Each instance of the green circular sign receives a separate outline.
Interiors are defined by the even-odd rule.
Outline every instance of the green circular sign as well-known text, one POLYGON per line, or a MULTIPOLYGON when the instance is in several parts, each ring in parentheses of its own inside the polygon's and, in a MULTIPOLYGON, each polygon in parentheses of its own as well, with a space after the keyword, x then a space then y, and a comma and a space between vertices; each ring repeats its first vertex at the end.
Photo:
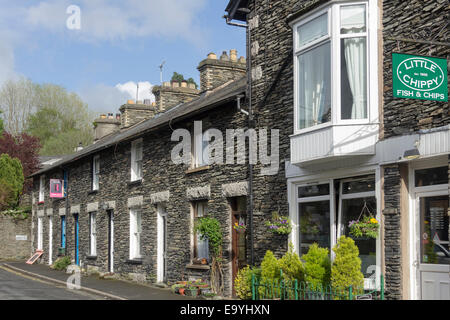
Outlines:
POLYGON ((402 61, 398 66, 396 71, 398 79, 407 87, 414 90, 425 91, 437 90, 444 80, 444 72, 438 64, 424 57, 414 57, 402 61))

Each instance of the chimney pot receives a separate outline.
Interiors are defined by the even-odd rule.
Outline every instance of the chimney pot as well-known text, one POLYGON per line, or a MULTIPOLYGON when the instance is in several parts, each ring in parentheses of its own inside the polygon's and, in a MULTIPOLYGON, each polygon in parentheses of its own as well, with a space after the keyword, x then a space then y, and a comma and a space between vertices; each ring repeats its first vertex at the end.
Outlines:
POLYGON ((196 89, 196 85, 193 83, 188 83, 188 87, 192 89, 196 89))
POLYGON ((127 100, 127 104, 135 104, 134 100, 130 99, 131 100, 127 100))
POLYGON ((142 104, 142 100, 138 100, 137 99, 136 104, 142 104))
POLYGON ((216 60, 217 58, 216 54, 211 52, 211 53, 208 54, 207 59, 209 59, 216 60))
POLYGON ((183 80, 181 83, 181 87, 186 88, 187 86, 187 81, 183 80))
POLYGON ((239 63, 244 63, 242 64, 246 63, 246 60, 242 55, 239 59, 239 63))
POLYGON ((224 61, 228 61, 229 59, 229 58, 226 51, 223 51, 222 56, 221 54, 220 60, 224 61))
POLYGON ((100 117, 101 119, 105 119, 106 117, 106 115, 105 114, 101 114, 100 117))
POLYGON ((235 49, 231 49, 230 52, 230 60, 234 62, 237 62, 237 50, 235 49))
POLYGON ((163 82, 163 86, 166 87, 170 87, 170 85, 171 87, 170 82, 163 82))
POLYGON ((172 81, 172 87, 175 88, 179 87, 179 82, 177 81, 172 81))

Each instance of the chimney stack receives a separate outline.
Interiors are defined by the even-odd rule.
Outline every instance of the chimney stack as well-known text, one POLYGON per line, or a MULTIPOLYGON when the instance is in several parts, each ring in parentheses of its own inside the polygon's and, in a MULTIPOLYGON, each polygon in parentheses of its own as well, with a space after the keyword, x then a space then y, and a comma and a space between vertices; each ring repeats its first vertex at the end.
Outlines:
POLYGON ((118 131, 120 128, 120 114, 116 114, 115 118, 113 113, 108 113, 108 115, 102 114, 99 118, 94 121, 94 143, 106 136, 118 131))
POLYGON ((127 128, 132 126, 138 123, 151 118, 157 113, 156 107, 151 105, 148 100, 143 103, 139 99, 135 104, 133 100, 128 100, 126 104, 122 105, 119 109, 121 113, 120 116, 120 128, 127 128))
POLYGON ((200 90, 203 92, 212 90, 231 80, 236 80, 246 75, 246 61, 244 57, 237 58, 237 49, 231 49, 229 57, 226 51, 224 51, 218 60, 215 53, 209 53, 207 58, 200 62, 199 66, 197 68, 200 73, 200 90))
POLYGON ((199 96, 199 91, 193 83, 187 83, 187 81, 183 81, 180 83, 177 81, 173 81, 169 82, 164 82, 162 86, 153 86, 152 92, 155 96, 157 112, 162 112, 166 111, 175 106, 181 103, 188 102, 199 96))

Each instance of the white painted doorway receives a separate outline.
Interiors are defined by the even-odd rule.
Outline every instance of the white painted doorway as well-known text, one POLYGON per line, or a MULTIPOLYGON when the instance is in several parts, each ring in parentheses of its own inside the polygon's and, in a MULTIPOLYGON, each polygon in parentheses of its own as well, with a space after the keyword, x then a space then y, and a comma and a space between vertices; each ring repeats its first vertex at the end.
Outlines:
POLYGON ((158 205, 157 208, 157 282, 166 282, 167 256, 167 213, 165 207, 162 205, 158 205))
POLYGON ((428 162, 412 166, 410 173, 410 188, 413 192, 411 196, 411 222, 412 248, 411 253, 412 259, 412 298, 426 300, 450 300, 450 257, 448 208, 449 206, 447 166, 430 167, 428 162))
POLYGON ((49 231, 48 235, 49 239, 49 258, 48 262, 50 266, 53 262, 52 258, 53 252, 52 247, 53 249, 53 229, 52 216, 49 216, 48 219, 49 231))
POLYGON ((113 210, 109 210, 107 211, 108 215, 108 270, 110 273, 114 273, 114 212, 113 210))

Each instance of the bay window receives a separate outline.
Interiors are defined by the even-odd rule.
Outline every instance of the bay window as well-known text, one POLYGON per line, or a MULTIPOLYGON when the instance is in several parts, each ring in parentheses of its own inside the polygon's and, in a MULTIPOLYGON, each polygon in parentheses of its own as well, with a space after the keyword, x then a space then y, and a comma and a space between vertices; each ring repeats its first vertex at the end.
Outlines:
MULTIPOLYGON (((321 125, 345 123, 351 121, 358 123, 366 123, 378 115, 370 113, 368 94, 369 90, 369 40, 369 6, 370 1, 352 3, 333 3, 293 23, 294 33, 294 76, 295 132, 321 125)), ((376 36, 376 28, 373 29, 371 36, 376 36)), ((371 22, 377 15, 373 14, 371 22)), ((371 61, 376 62, 374 55, 371 61)))

